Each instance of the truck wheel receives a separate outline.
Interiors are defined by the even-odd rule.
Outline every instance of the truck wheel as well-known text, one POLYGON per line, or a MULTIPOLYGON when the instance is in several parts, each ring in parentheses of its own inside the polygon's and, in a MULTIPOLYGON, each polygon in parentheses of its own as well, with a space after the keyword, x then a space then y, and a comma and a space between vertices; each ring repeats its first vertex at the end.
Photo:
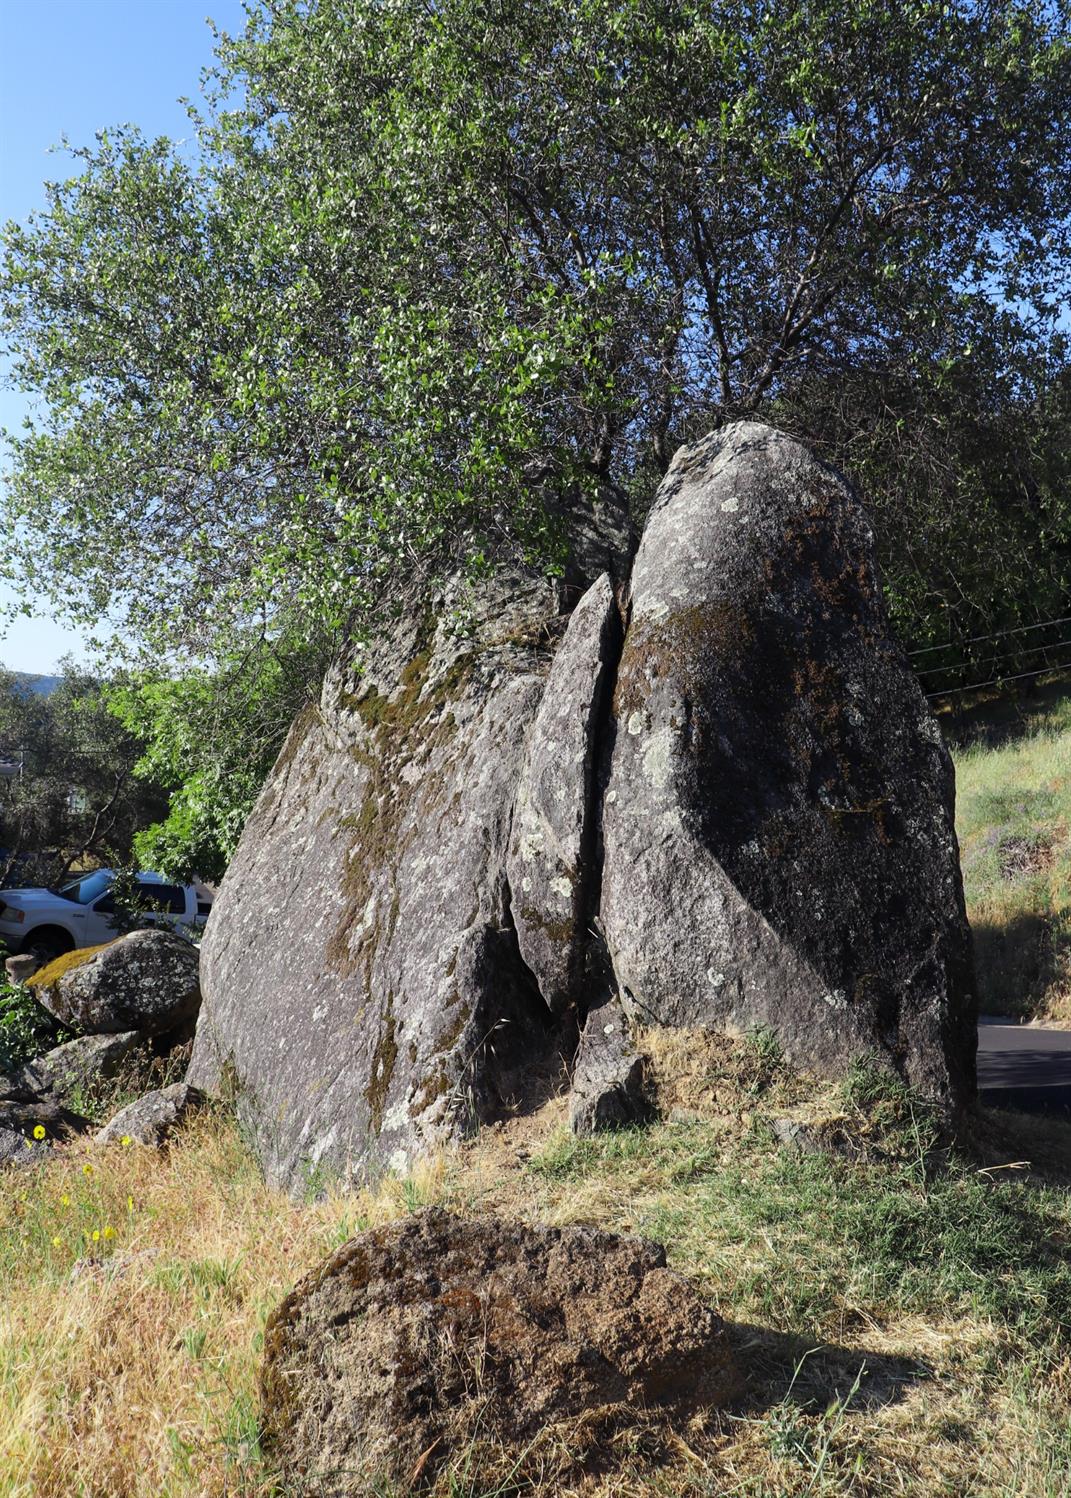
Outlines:
POLYGON ((29 935, 23 945, 23 951, 37 957, 43 966, 73 949, 74 943, 69 934, 58 928, 43 928, 29 935))

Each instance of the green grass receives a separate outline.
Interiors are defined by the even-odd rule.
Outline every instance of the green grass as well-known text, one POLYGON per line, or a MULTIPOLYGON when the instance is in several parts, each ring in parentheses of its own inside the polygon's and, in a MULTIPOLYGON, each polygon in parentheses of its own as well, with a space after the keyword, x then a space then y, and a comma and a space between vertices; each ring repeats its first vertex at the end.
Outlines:
POLYGON ((974 933, 976 966, 982 1012, 1071 1023, 1071 692, 1052 690, 1032 708, 1004 703, 960 726, 955 754, 957 775, 957 824, 968 913, 974 933))
POLYGON ((669 1244, 678 1260, 701 1274, 731 1314, 818 1338, 834 1335, 845 1304, 871 1317, 977 1318, 1041 1346, 1071 1339, 1071 1218, 1066 1190, 1018 1182, 994 1183, 967 1161, 956 1162, 931 1179, 922 1160, 860 1164, 822 1154, 791 1155, 771 1148, 760 1134, 729 1163, 720 1163, 706 1124, 676 1125, 631 1130, 589 1141, 556 1134, 528 1166, 530 1172, 559 1186, 592 1184, 628 1195, 637 1169, 656 1174, 664 1189, 636 1216, 635 1230, 669 1244))

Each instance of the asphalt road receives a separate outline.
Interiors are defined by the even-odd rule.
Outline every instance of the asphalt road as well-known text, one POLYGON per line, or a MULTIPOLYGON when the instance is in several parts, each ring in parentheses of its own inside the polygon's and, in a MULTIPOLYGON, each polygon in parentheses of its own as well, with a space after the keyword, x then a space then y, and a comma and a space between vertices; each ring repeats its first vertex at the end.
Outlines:
POLYGON ((983 1015, 978 1028, 978 1081, 981 1104, 1037 1112, 1071 1113, 1071 1031, 1037 1028, 998 1018, 983 1015))

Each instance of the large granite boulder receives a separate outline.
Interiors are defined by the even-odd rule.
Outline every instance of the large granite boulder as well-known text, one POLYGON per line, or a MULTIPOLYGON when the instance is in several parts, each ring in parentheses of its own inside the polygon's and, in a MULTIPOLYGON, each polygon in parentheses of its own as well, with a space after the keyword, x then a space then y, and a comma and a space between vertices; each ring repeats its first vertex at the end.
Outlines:
POLYGON ((631 615, 615 688, 612 756, 604 798, 601 920, 624 1004, 642 1022, 741 1031, 760 1025, 774 1029, 791 1060, 834 1076, 868 1052, 883 1060, 926 1096, 955 1108, 974 1096, 975 1013, 969 941, 953 822, 954 782, 951 760, 910 666, 892 638, 874 562, 871 530, 851 486, 789 437, 758 424, 740 422, 677 454, 652 508, 633 569, 631 615))
POLYGON ((535 1471, 548 1459, 539 1437, 557 1431, 556 1455, 578 1473, 598 1443, 616 1430, 666 1424, 726 1403, 740 1386, 723 1325, 689 1281, 667 1269, 664 1250, 656 1244, 580 1228, 537 1228, 490 1219, 464 1220, 435 1208, 353 1239, 302 1281, 271 1315, 266 1328, 261 1384, 263 1439, 288 1491, 330 1492, 335 1498, 370 1493, 378 1480, 407 1491, 463 1453, 478 1463, 472 1443, 484 1441, 519 1475, 527 1459, 535 1471))
POLYGON ((189 939, 167 930, 138 930, 100 947, 82 949, 68 953, 39 970, 26 984, 40 1004, 63 1025, 80 1034, 117 1034, 134 1031, 145 1037, 177 1032, 196 1018, 200 1005, 199 950, 189 939))
MULTIPOLYGON (((327 680, 321 701, 296 723, 252 815, 214 906, 202 950, 205 997, 188 1078, 211 1092, 232 1087, 270 1177, 299 1189, 326 1174, 357 1179, 386 1166, 401 1169, 438 1142, 470 1130, 524 1090, 534 1063, 554 1042, 553 1015, 519 949, 513 914, 521 895, 511 888, 510 847, 514 804, 525 764, 528 731, 539 711, 551 662, 585 578, 552 580, 521 573, 486 588, 463 633, 455 633, 451 597, 403 621, 363 659, 327 680)), ((548 990, 552 999, 574 971, 567 962, 548 990)), ((598 664, 588 670, 588 692, 598 689, 598 664)))
MULTIPOLYGON (((974 996, 953 820, 953 769, 920 690, 889 632, 865 516, 850 486, 793 440, 762 425, 739 423, 678 454, 653 506, 628 586, 629 537, 594 517, 562 578, 497 574, 458 629, 460 584, 407 613, 326 682, 321 701, 298 719, 256 806, 216 901, 201 953, 205 998, 188 1079, 208 1092, 233 1092, 271 1179, 295 1187, 408 1167, 416 1156, 514 1105, 594 1010, 619 1002, 630 1024, 774 1030, 790 1059, 830 1076, 871 1055, 950 1111, 966 1105, 974 1091, 974 996)), ((622 1029, 592 1020, 578 1062, 572 1120, 583 1130, 626 1121, 642 1111, 642 1067, 622 1029)))

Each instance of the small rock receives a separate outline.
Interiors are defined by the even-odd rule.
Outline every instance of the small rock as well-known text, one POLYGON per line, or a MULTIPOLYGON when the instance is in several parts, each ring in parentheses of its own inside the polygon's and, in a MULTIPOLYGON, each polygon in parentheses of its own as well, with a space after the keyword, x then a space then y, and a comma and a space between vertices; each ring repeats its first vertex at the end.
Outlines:
POLYGON ((64 1107, 53 1099, 46 1097, 15 1098, 10 1095, 0 1100, 0 1166, 35 1164, 57 1141, 62 1142, 90 1127, 90 1121, 64 1107))
POLYGON ((664 1250, 656 1244, 581 1228, 534 1227, 487 1218, 466 1220, 432 1208, 353 1239, 303 1280, 268 1319, 261 1381, 262 1434, 287 1491, 329 1491, 333 1498, 367 1494, 376 1480, 408 1486, 429 1479, 455 1454, 485 1439, 516 1458, 516 1476, 544 1429, 559 1427, 561 1460, 579 1467, 606 1434, 625 1427, 650 1429, 726 1402, 739 1385, 724 1326, 690 1281, 667 1269, 664 1250))
POLYGON ((163 1144, 186 1114, 202 1104, 205 1098, 200 1091, 183 1081, 160 1090, 147 1093, 121 1110, 95 1135, 96 1143, 119 1143, 126 1137, 133 1143, 157 1147, 163 1144))
POLYGON ((570 1100, 570 1126, 575 1134, 585 1136, 607 1129, 641 1121, 648 1116, 649 1110, 644 1090, 644 1060, 631 1046, 623 1012, 617 1000, 613 999, 588 1014, 573 1072, 570 1100))
POLYGON ((847 1130, 833 1121, 806 1122, 785 1117, 771 1119, 771 1128, 779 1144, 788 1151, 795 1154, 809 1154, 822 1153, 842 1156, 851 1159, 860 1158, 865 1152, 859 1141, 853 1138, 847 1130))
POLYGON ((199 951, 190 941, 168 930, 137 931, 98 948, 89 948, 64 955, 35 974, 29 985, 37 1000, 61 1023, 84 1034, 136 1032, 148 1036, 173 1031, 195 1019, 200 1006, 199 951))
POLYGON ((11 956, 5 960, 4 967, 8 978, 13 984, 24 984, 41 966, 40 956, 30 953, 11 956))

